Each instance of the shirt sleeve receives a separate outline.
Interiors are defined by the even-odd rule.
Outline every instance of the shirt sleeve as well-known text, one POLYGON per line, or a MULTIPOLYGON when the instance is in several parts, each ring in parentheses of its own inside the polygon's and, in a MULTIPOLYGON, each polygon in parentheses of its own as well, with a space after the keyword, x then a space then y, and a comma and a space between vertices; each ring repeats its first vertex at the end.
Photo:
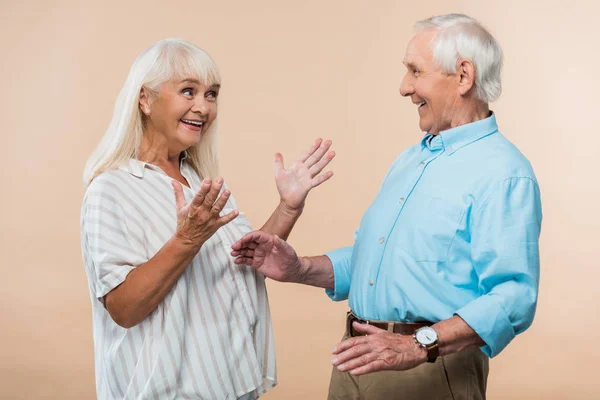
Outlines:
POLYGON ((532 324, 536 308, 539 282, 539 239, 542 217, 540 193, 537 183, 530 178, 510 178, 501 182, 474 213, 472 219, 472 259, 478 278, 481 296, 464 306, 456 312, 487 344, 482 349, 489 357, 493 357, 501 352, 516 335, 524 331, 532 324))
MULTIPOLYGON (((326 294, 334 301, 340 301, 347 300, 350 288, 351 280, 351 260, 354 246, 347 246, 332 251, 325 254, 331 261, 333 266, 334 282, 334 290, 326 289, 326 294)), ((354 235, 354 240, 356 240, 358 233, 358 229, 354 235)))
POLYGON ((84 202, 82 220, 84 257, 88 276, 96 298, 103 302, 104 296, 123 282, 131 270, 147 261, 142 223, 135 218, 133 212, 126 212, 123 206, 123 199, 119 199, 115 191, 102 190, 97 187, 90 187, 84 202))

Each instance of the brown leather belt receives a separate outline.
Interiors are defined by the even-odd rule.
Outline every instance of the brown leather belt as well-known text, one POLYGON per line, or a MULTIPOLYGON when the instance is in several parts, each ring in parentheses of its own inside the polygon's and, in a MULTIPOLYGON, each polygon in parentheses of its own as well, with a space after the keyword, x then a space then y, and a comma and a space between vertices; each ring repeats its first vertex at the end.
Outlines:
POLYGON ((354 321, 363 324, 367 324, 395 333, 406 335, 411 335, 418 329, 425 326, 430 326, 434 324, 428 321, 412 322, 375 321, 363 320, 356 316, 352 311, 348 311, 346 323, 346 332, 350 334, 350 336, 363 336, 363 333, 356 332, 352 325, 354 321))

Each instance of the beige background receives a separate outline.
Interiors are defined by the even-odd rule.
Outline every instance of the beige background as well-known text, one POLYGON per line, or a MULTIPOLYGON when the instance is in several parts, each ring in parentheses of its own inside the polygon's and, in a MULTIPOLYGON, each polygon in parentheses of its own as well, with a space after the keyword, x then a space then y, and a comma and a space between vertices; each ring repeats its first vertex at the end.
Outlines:
MULTIPOLYGON (((600 148, 598 98, 600 92, 597 6, 595 1, 388 1, 174 1, 169 7, 165 1, 28 1, 0 1, 1 151, 1 205, 0 399, 90 399, 95 397, 90 302, 79 246, 79 208, 83 193, 80 177, 84 163, 110 121, 114 101, 134 58, 150 44, 164 37, 183 37, 206 49, 220 66, 224 82, 220 100, 222 173, 255 226, 261 225, 277 202, 271 167, 272 153, 281 151, 289 162, 316 137, 332 138, 337 152, 333 180, 310 195, 305 214, 290 239, 301 255, 314 255, 350 243, 363 211, 374 198, 383 175, 399 152, 420 139, 416 108, 397 93, 404 69, 401 62, 415 20, 446 12, 465 12, 482 21, 496 36, 505 50, 504 94, 494 106, 502 132, 526 154, 534 166, 543 191, 544 221, 541 241, 542 277, 537 317, 531 329, 517 339, 490 364, 489 399, 580 399, 598 396, 599 269, 597 236, 600 220, 597 205, 600 189, 596 157, 600 148)), ((270 282, 269 288, 277 346, 280 383, 265 399, 325 399, 330 372, 329 349, 341 338, 346 303, 333 304, 320 290, 270 282)))

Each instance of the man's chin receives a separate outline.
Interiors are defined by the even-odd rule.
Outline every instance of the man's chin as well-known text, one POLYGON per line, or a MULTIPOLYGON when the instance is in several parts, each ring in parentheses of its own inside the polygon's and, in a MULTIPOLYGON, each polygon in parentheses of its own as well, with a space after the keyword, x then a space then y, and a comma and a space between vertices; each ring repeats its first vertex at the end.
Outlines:
POLYGON ((431 125, 426 123, 424 123, 421 121, 420 120, 419 126, 420 130, 425 133, 429 133, 431 130, 431 125))

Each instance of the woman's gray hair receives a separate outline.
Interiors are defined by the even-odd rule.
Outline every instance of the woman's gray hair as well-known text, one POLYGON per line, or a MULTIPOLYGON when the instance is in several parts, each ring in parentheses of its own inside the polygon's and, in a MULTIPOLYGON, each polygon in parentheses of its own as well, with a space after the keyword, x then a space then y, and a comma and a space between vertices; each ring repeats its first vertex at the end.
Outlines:
MULTIPOLYGON (((162 84, 172 79, 196 78, 207 86, 220 83, 220 74, 214 62, 206 52, 194 45, 182 39, 164 39, 154 44, 147 49, 134 61, 124 85, 120 92, 114 107, 113 117, 101 141, 86 163, 83 175, 84 186, 88 186, 94 178, 104 172, 116 169, 132 158, 138 158, 143 135, 143 115, 139 102, 142 88, 146 89, 152 96, 158 95, 162 84)), ((199 143, 187 149, 187 160, 193 169, 203 178, 218 176, 217 141, 217 118, 203 134, 199 143)))
POLYGON ((463 14, 445 14, 417 22, 415 27, 418 31, 431 30, 437 30, 438 34, 434 38, 431 44, 434 59, 437 65, 447 73, 456 73, 458 58, 471 60, 475 68, 475 86, 477 98, 488 103, 494 101, 501 95, 501 72, 503 61, 503 55, 501 47, 494 37, 476 20, 463 14))

